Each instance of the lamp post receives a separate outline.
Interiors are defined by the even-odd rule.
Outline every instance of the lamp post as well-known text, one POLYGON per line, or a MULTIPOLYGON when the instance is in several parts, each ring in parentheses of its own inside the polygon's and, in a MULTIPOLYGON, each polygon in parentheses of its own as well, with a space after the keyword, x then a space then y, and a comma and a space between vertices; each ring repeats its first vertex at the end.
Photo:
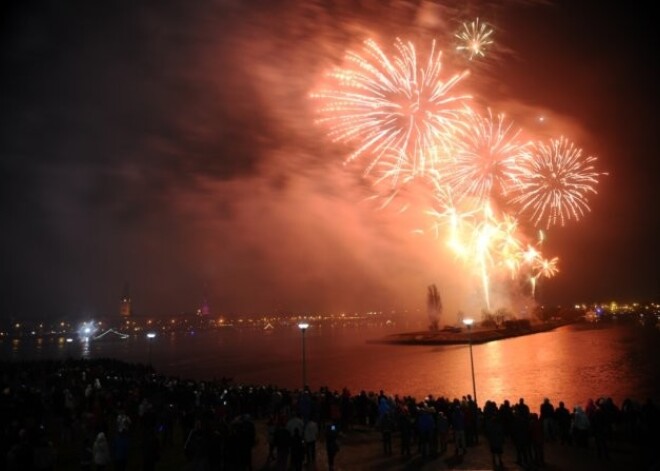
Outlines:
POLYGON ((307 383, 306 374, 306 356, 305 339, 305 335, 306 331, 309 327, 309 324, 306 322, 302 322, 298 324, 298 326, 302 333, 302 369, 303 391, 304 391, 307 383))
POLYGON ((468 330, 469 340, 470 363, 471 369, 471 375, 473 391, 473 396, 475 404, 477 404, 476 384, 475 379, 474 366, 472 346, 472 340, 471 331, 474 321, 472 318, 467 318, 462 321, 466 326, 468 330))
POLYGON ((156 336, 156 332, 150 332, 146 334, 148 345, 148 364, 151 365, 152 361, 151 359, 152 355, 152 344, 153 340, 156 336))

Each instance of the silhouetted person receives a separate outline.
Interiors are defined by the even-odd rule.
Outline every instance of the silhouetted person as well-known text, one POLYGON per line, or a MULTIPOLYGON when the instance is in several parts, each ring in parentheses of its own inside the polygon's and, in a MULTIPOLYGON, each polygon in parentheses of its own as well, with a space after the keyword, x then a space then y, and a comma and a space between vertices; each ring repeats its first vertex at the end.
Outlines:
POLYGON ((411 455, 412 427, 411 420, 406 410, 400 415, 399 424, 400 435, 401 445, 401 456, 408 457, 412 456, 411 455))
POLYGON ((93 453, 94 459, 95 469, 99 471, 105 470, 106 468, 111 462, 110 448, 106 437, 104 432, 99 432, 94 442, 93 447, 93 453))
POLYGON ((334 469, 335 457, 339 450, 337 424, 332 423, 327 426, 326 433, 326 450, 328 462, 328 467, 329 471, 333 471, 334 469))
POLYGON ((286 428, 284 423, 280 420, 277 424, 274 433, 274 444, 276 452, 276 469, 280 471, 286 471, 291 447, 291 435, 286 428))
POLYGON ((155 429, 152 422, 144 427, 142 443, 142 462, 144 471, 153 471, 160 457, 160 450, 158 438, 155 432, 155 429))
POLYGON ((381 431, 381 436, 383 448, 383 452, 386 457, 392 454, 392 437, 394 426, 393 420, 390 413, 388 412, 381 417, 379 427, 381 431))
POLYGON ((561 445, 571 444, 570 427, 571 429, 571 415, 569 410, 565 408, 564 402, 559 401, 559 405, 555 410, 555 421, 556 421, 559 433, 559 437, 561 445))
POLYGON ((598 407, 592 415, 591 424, 591 428, 593 435, 597 453, 597 457, 605 459, 609 459, 609 448, 607 443, 608 437, 608 426, 606 413, 602 408, 598 407))
POLYGON ((576 406, 573 415, 573 420, 572 425, 574 440, 577 446, 583 448, 588 448, 590 422, 585 412, 581 406, 576 406))
POLYGON ((555 435, 555 409, 554 407, 548 398, 545 398, 540 408, 540 419, 542 423, 544 435, 548 441, 554 441, 555 435))
POLYGON ((530 414, 530 421, 529 425, 530 429, 530 435, 531 449, 532 451, 534 464, 541 467, 545 466, 544 443, 544 427, 542 422, 537 414, 535 413, 530 414))
POLYGON ((114 466, 116 471, 123 471, 127 469, 129 456, 129 435, 127 429, 124 429, 118 433, 114 439, 113 446, 114 466))
POLYGON ((38 433, 37 439, 33 449, 33 469, 36 471, 51 471, 55 469, 56 455, 56 451, 54 445, 48 438, 44 428, 40 426, 38 433))
POLYGON ((455 451, 456 456, 465 454, 467 450, 465 432, 465 421, 463 412, 459 402, 456 398, 452 407, 451 418, 451 425, 454 433, 455 451))
POLYGON ((27 429, 20 429, 18 436, 18 442, 9 450, 7 462, 9 469, 15 470, 32 469, 33 461, 33 450, 29 440, 27 429))
POLYGON ((291 440, 291 447, 290 451, 291 457, 291 466, 294 471, 300 471, 302 470, 305 454, 305 448, 303 440, 298 429, 296 428, 293 433, 291 440))
POLYGON ((305 443, 306 457, 307 463, 311 465, 316 462, 316 444, 318 437, 319 430, 318 429, 318 424, 312 419, 310 419, 305 426, 303 437, 305 443))
POLYGON ((196 419, 193 428, 189 433, 185 443, 184 444, 184 451, 186 458, 192 465, 194 469, 206 467, 209 459, 208 446, 208 437, 201 419, 196 419))
POLYGON ((493 466, 495 470, 504 468, 502 459, 505 436, 504 427, 500 418, 496 415, 486 420, 486 433, 492 457, 493 466))
POLYGON ((239 418, 236 428, 239 462, 239 469, 250 471, 252 470, 252 450, 256 443, 256 432, 254 424, 250 416, 247 414, 239 418))
POLYGON ((439 442, 440 454, 444 454, 447 450, 448 439, 449 429, 449 422, 446 416, 443 412, 439 412, 437 416, 436 423, 437 434, 439 442))

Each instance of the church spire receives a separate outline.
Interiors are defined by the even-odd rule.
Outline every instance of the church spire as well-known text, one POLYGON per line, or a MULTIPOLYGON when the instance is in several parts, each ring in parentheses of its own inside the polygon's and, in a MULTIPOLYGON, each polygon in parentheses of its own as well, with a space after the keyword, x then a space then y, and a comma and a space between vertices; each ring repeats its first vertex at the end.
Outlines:
POLYGON ((211 315, 210 314, 210 307, 208 302, 207 289, 207 285, 205 282, 204 287, 204 288, 202 304, 199 310, 199 314, 203 317, 211 315))
POLYGON ((131 316, 131 299, 130 295, 129 286, 127 282, 124 286, 124 291, 120 303, 120 317, 126 318, 131 316))

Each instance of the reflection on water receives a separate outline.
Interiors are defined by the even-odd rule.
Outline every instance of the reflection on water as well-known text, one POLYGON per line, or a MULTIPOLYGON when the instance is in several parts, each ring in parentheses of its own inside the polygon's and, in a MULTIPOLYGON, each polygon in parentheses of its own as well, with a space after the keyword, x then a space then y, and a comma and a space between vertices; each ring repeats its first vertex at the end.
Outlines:
MULTIPOLYGON (((484 377, 480 377, 480 382, 484 383, 483 389, 491 392, 490 398, 507 396, 509 392, 502 370, 507 368, 502 363, 502 349, 505 342, 491 342, 480 346, 481 352, 480 359, 486 358, 490 361, 489 374, 484 377)), ((480 390, 482 386, 480 383, 480 390)))
POLYGON ((90 358, 90 342, 89 340, 85 340, 80 342, 81 348, 81 352, 80 354, 81 358, 86 359, 90 358))
MULTIPOLYGON (((574 325, 554 331, 473 346, 477 394, 482 404, 486 399, 515 401, 523 396, 534 409, 548 396, 555 404, 562 400, 569 406, 585 402, 589 397, 610 396, 619 404, 627 396, 642 400, 651 396, 660 402, 660 341, 659 331, 629 326, 589 330, 574 325)), ((146 338, 138 337, 122 340, 63 343, 48 339, 29 339, 0 340, 0 350, 5 358, 87 358, 112 357, 133 362, 147 363, 150 356, 155 367, 165 373, 202 379, 229 377, 243 384, 272 384, 296 389, 302 382, 300 331, 295 327, 267 334, 249 331, 225 331, 193 335, 181 333, 162 335, 153 340, 150 353, 146 338)), ((427 394, 461 396, 472 392, 468 346, 400 346, 368 343, 364 340, 377 338, 395 331, 320 328, 312 326, 306 333, 307 380, 314 389, 326 385, 334 389, 348 388, 353 392, 382 389, 390 393, 407 394, 423 399, 427 394)))

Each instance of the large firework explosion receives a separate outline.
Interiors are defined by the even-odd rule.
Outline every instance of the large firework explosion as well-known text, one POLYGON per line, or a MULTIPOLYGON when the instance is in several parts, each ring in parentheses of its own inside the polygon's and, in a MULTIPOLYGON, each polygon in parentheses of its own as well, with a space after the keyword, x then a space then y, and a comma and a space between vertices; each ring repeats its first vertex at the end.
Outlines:
POLYGON ((507 120, 503 114, 493 115, 490 108, 485 116, 474 112, 470 114, 452 141, 455 146, 446 154, 439 172, 443 183, 454 189, 460 200, 473 199, 480 205, 484 203, 510 194, 517 185, 519 170, 518 162, 529 144, 520 140, 520 130, 513 127, 513 123, 507 120))
POLYGON ((594 169, 595 157, 584 157, 581 149, 562 136, 558 139, 551 139, 548 143, 538 142, 531 148, 525 150, 518 166, 520 172, 516 194, 510 201, 519 206, 519 212, 530 214, 534 224, 549 227, 558 224, 564 225, 567 220, 573 219, 577 220, 590 210, 587 197, 591 193, 596 193, 595 187, 601 174, 594 169))
POLYGON ((311 95, 321 101, 319 122, 329 124, 331 137, 338 141, 357 143, 357 149, 348 157, 349 161, 363 157, 369 160, 364 173, 369 173, 375 165, 384 160, 393 165, 395 169, 409 167, 413 173, 424 173, 434 167, 434 149, 451 140, 458 126, 462 126, 469 111, 467 103, 471 96, 464 94, 455 94, 455 89, 467 74, 466 70, 449 76, 442 73, 442 54, 433 43, 425 60, 419 57, 414 44, 397 39, 394 45, 396 53, 390 58, 374 40, 366 40, 362 52, 349 52, 346 57, 346 66, 328 73, 331 86, 311 95))
MULTIPOLYGON (((518 127, 502 113, 480 113, 472 103, 472 94, 460 89, 468 71, 444 71, 441 63, 442 53, 433 40, 429 53, 421 59, 414 44, 396 39, 392 56, 373 40, 366 40, 362 52, 348 52, 344 65, 327 74, 331 83, 312 95, 319 104, 319 123, 327 127, 332 139, 355 146, 346 162, 365 160, 363 172, 376 183, 388 182, 384 206, 394 200, 403 186, 416 184, 424 177, 424 188, 433 193, 434 207, 426 212, 432 215, 433 227, 457 258, 464 262, 467 272, 479 280, 483 290, 483 306, 490 312, 493 308, 490 294, 491 282, 496 279, 528 279, 530 287, 529 295, 534 297, 539 278, 552 278, 557 272, 558 258, 544 258, 540 251, 542 239, 535 244, 529 243, 515 216, 525 215, 533 225, 549 228, 570 220, 577 220, 589 210, 588 196, 593 193, 601 173, 594 169, 595 157, 584 157, 581 150, 565 138, 552 139, 546 144, 518 127)), ((471 60, 483 57, 492 43, 492 29, 485 23, 476 20, 465 24, 454 36, 462 41, 454 52, 469 54, 471 60)))

